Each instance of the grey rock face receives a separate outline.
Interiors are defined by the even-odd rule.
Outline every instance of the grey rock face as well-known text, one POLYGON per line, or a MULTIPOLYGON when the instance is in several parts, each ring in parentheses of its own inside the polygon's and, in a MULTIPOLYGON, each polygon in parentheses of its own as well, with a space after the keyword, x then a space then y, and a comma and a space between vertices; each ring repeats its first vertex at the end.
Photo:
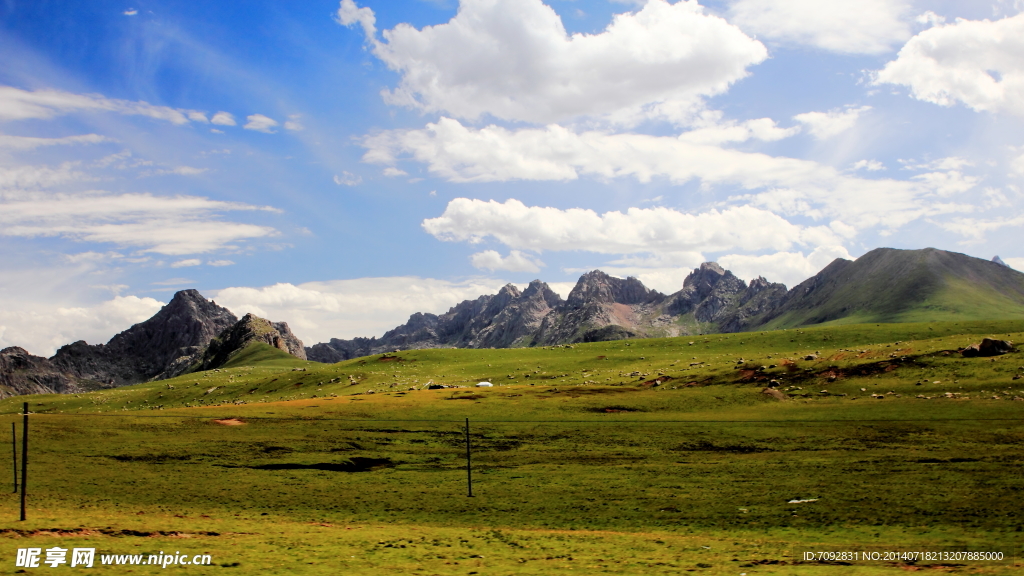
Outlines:
POLYGON ((197 370, 206 370, 223 366, 235 354, 254 342, 261 342, 305 360, 307 356, 300 340, 293 335, 285 322, 273 322, 247 313, 242 319, 220 333, 216 338, 212 339, 204 351, 195 368, 197 370))
POLYGON ((487 295, 461 302, 442 315, 423 313, 413 314, 407 323, 387 332, 380 338, 331 339, 328 343, 320 343, 306 349, 308 359, 320 362, 334 362, 398 349, 455 347, 464 348, 478 348, 522 346, 529 345, 546 317, 563 302, 543 281, 535 280, 522 292, 512 284, 506 285, 496 295, 487 295))
POLYGON ((228 310, 204 298, 197 290, 184 290, 175 294, 172 300, 152 317, 114 336, 107 344, 91 345, 81 341, 61 347, 51 360, 57 368, 76 377, 117 386, 139 383, 155 378, 174 376, 173 372, 164 374, 171 365, 180 366, 179 359, 193 347, 204 347, 219 333, 236 322, 237 318, 228 310))
POLYGON ((75 393, 84 391, 79 380, 71 375, 61 371, 46 358, 31 355, 25 350, 19 347, 11 347, 0 350, 0 399, 16 395, 31 394, 75 393))

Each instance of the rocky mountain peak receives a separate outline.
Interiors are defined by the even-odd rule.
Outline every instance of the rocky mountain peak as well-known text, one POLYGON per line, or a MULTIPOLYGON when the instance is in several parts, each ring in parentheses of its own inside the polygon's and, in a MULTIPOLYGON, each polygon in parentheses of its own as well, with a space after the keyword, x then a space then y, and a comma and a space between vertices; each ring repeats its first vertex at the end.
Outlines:
POLYGON ((992 262, 1001 265, 1005 267, 1009 267, 1009 265, 1004 262, 998 255, 997 255, 992 258, 992 262))
POLYGON ((561 296, 556 293, 544 282, 540 280, 533 280, 522 294, 522 298, 529 301, 541 298, 548 307, 553 308, 563 303, 561 296))
POLYGON ((566 305, 570 308, 579 308, 591 303, 641 304, 662 297, 660 293, 647 288, 637 278, 629 277, 624 280, 613 277, 600 270, 595 270, 582 275, 566 301, 566 305))
POLYGON ((710 293, 711 289, 727 274, 731 274, 715 262, 703 262, 699 268, 693 270, 684 280, 683 288, 691 288, 702 294, 710 293))
POLYGON ((207 345, 214 337, 238 320, 232 312, 206 299, 197 290, 184 290, 176 293, 168 304, 164 306, 152 317, 116 335, 105 345, 90 345, 80 342, 62 347, 51 360, 59 368, 77 377, 112 385, 132 384, 156 378, 178 375, 167 371, 172 364, 178 365, 180 357, 193 355, 207 345))
POLYGON ((199 369, 204 370, 218 367, 224 365, 232 355, 254 342, 262 342, 305 360, 306 356, 304 347, 291 331, 285 322, 272 322, 248 312, 242 319, 223 331, 211 341, 199 361, 199 369))

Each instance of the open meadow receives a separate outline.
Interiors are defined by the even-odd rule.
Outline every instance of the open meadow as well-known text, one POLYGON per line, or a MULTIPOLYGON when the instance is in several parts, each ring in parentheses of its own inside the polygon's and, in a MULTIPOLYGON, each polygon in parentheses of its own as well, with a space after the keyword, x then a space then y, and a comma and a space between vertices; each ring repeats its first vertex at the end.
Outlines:
MULTIPOLYGON (((1014 574, 1024 568, 1024 381, 1024 353, 964 359, 956 350, 986 337, 1024 341, 1024 321, 854 325, 500 350, 441 349, 404 351, 327 365, 301 361, 264 345, 251 346, 221 369, 161 381, 76 395, 15 397, 0 401, 0 432, 17 423, 20 445, 22 401, 31 403, 27 521, 21 522, 10 470, 0 502, 0 553, 11 572, 17 548, 95 547, 98 554, 210 554, 212 565, 167 567, 181 573, 310 574, 769 574, 897 574, 918 569, 969 574, 1014 574), (467 495, 465 419, 469 419, 473 497, 467 495), (1002 552, 1001 561, 979 561, 949 552, 1002 552)), ((99 566, 94 571, 156 573, 158 566, 99 566)))

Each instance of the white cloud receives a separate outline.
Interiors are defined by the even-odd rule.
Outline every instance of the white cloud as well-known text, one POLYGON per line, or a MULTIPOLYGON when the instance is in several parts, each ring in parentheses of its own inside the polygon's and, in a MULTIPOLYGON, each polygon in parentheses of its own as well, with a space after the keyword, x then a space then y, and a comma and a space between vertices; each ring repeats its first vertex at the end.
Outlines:
POLYGON ((189 122, 188 115, 195 111, 177 109, 161 106, 155 106, 143 101, 133 101, 109 99, 99 95, 83 95, 54 90, 27 91, 8 86, 0 86, 0 121, 32 119, 46 119, 73 112, 88 111, 108 111, 128 115, 140 115, 177 124, 185 124, 189 122))
POLYGON ((816 248, 808 254, 801 252, 780 252, 759 256, 738 254, 723 256, 717 259, 719 264, 741 278, 748 281, 760 275, 773 282, 781 282, 791 288, 815 274, 837 258, 854 259, 844 247, 839 245, 824 245, 816 248))
POLYGON ((1001 259, 1012 268, 1024 272, 1024 258, 1007 257, 1001 259))
POLYGON ((0 325, 5 329, 0 332, 0 348, 19 345, 35 355, 50 356, 61 346, 79 340, 85 340, 90 343, 104 343, 115 334, 151 317, 164 305, 160 302, 150 297, 140 298, 136 296, 117 296, 111 300, 91 305, 63 305, 19 300, 16 305, 0 306, 0 325))
POLYGON ((172 256, 207 252, 233 247, 233 242, 276 235, 277 231, 270 227, 224 221, 218 218, 219 213, 230 211, 278 211, 272 208, 186 196, 164 197, 147 194, 117 194, 94 192, 86 194, 52 194, 30 193, 8 194, 0 199, 0 235, 25 238, 59 236, 87 242, 109 243, 172 256))
POLYGON ((775 141, 795 135, 802 129, 798 126, 787 128, 779 128, 771 118, 763 118, 739 122, 722 122, 718 120, 720 113, 714 113, 714 121, 706 125, 701 125, 697 128, 683 133, 679 136, 679 140, 695 144, 718 145, 735 142, 745 142, 752 139, 767 141, 775 141))
POLYGON ((1024 176, 1024 153, 1014 158, 1010 161, 1010 165, 1011 175, 1024 176))
POLYGON ((905 0, 735 0, 729 8, 730 20, 744 30, 762 37, 790 44, 804 44, 830 51, 848 54, 881 54, 889 51, 893 45, 903 41, 911 35, 907 21, 909 6, 905 0))
POLYGON ((341 0, 339 8, 337 12, 337 19, 340 24, 347 26, 359 23, 368 39, 374 39, 376 33, 374 12, 370 8, 364 7, 361 8, 356 5, 353 0, 341 0))
POLYGON ((186 259, 184 260, 176 261, 169 266, 172 268, 176 268, 197 266, 201 265, 202 261, 198 259, 186 259))
POLYGON ((964 217, 956 218, 946 221, 934 223, 946 230, 960 235, 965 238, 966 243, 978 243, 984 240, 984 236, 988 232, 1009 227, 1015 228, 1024 227, 1024 215, 1014 217, 1005 217, 990 219, 972 218, 964 217))
POLYGON ((17 136, 0 134, 0 148, 20 150, 32 150, 40 147, 60 145, 95 144, 97 143, 114 142, 114 140, 97 134, 91 134, 71 136, 56 138, 48 138, 17 136))
POLYGON ((333 180, 337 185, 352 186, 359 185, 362 181, 362 177, 346 171, 343 171, 341 176, 337 175, 334 175, 333 180))
POLYGON ((239 316, 248 312, 277 321, 284 319, 307 346, 333 338, 350 338, 360 336, 378 336, 408 320, 409 315, 419 312, 443 313, 461 301, 496 292, 506 283, 497 279, 477 278, 457 282, 437 279, 413 277, 382 277, 305 283, 298 285, 283 283, 259 288, 233 287, 220 290, 212 296, 219 304, 227 307, 239 316))
POLYGON ((219 260, 212 260, 207 262, 207 265, 215 267, 220 267, 234 265, 235 263, 234 261, 223 259, 219 260))
POLYGON ((207 168, 199 168, 188 166, 180 166, 168 169, 159 169, 151 173, 154 175, 174 175, 193 176, 201 174, 207 171, 207 168))
POLYGON ((793 117, 797 121, 807 126, 810 133, 819 140, 826 139, 839 134, 853 127, 861 114, 871 109, 870 105, 856 108, 836 109, 825 112, 810 112, 799 114, 793 117))
POLYGON ((539 272, 543 262, 520 251, 513 249, 507 257, 502 257, 497 251, 491 250, 486 250, 470 256, 470 260, 473 266, 478 269, 493 271, 498 270, 505 270, 515 272, 539 272))
POLYGON ((876 160, 872 159, 870 160, 865 159, 856 162, 852 166, 852 170, 857 170, 878 171, 885 170, 885 165, 876 160))
POLYGON ((245 129, 263 132, 266 133, 275 133, 274 127, 278 126, 278 122, 268 117, 261 114, 255 114, 247 116, 247 123, 242 127, 245 129))
POLYGON ((382 174, 387 177, 391 177, 406 176, 409 174, 403 170, 393 167, 388 167, 383 170, 382 174))
POLYGON ((210 122, 217 125, 232 126, 237 125, 236 121, 233 115, 227 112, 219 111, 211 118, 210 122))
POLYGON ((451 118, 443 118, 421 130, 389 130, 364 138, 363 145, 368 149, 363 161, 392 165, 400 157, 411 156, 414 160, 425 163, 432 174, 456 182, 479 182, 521 180, 571 181, 583 175, 605 179, 631 177, 642 183, 661 177, 678 184, 698 179, 705 185, 738 185, 754 193, 731 197, 732 202, 752 203, 777 213, 816 218, 840 218, 858 228, 879 224, 895 228, 922 216, 965 210, 964 206, 935 202, 936 191, 928 180, 865 179, 850 175, 813 161, 765 155, 688 142, 680 138, 634 134, 610 134, 598 131, 577 133, 557 125, 531 129, 510 130, 492 125, 479 129, 468 128, 451 118))
POLYGON ((770 212, 747 206, 735 207, 696 214, 689 214, 662 207, 628 209, 625 213, 614 211, 600 214, 588 209, 563 209, 535 206, 529 207, 514 199, 503 202, 458 198, 451 201, 441 216, 423 221, 422 228, 439 240, 476 243, 492 238, 511 248, 538 252, 579 250, 607 254, 663 253, 739 250, 787 249, 795 244, 803 244, 810 238, 836 240, 835 233, 826 227, 809 228, 795 225, 770 212))
POLYGON ((299 122, 301 115, 297 114, 289 115, 289 119, 284 123, 284 129, 292 131, 302 131, 305 127, 299 122))
MULTIPOLYGON (((75 162, 65 162, 57 167, 25 165, 12 168, 0 167, 0 192, 9 189, 35 189, 52 187, 71 182, 83 182, 94 180, 94 178, 75 169, 80 165, 75 162)), ((0 198, 4 197, 0 193, 0 198)))
POLYGON ((128 9, 123 12, 123 15, 129 16, 133 16, 138 14, 138 11, 135 9, 128 9))
POLYGON ((192 121, 202 123, 209 123, 209 121, 204 113, 197 111, 188 111, 188 118, 192 121))
POLYGON ((950 106, 959 102, 977 111, 1014 114, 1024 116, 1024 40, 1024 12, 1015 16, 995 21, 975 21, 959 19, 954 23, 932 27, 911 38, 900 51, 897 59, 890 62, 876 75, 875 83, 890 83, 909 87, 915 98, 944 106, 950 106))
POLYGON ((487 113, 501 119, 546 123, 584 116, 602 116, 621 122, 634 122, 649 116, 684 121, 705 97, 725 92, 729 86, 747 75, 747 68, 768 58, 765 47, 722 19, 705 13, 696 0, 684 0, 671 4, 664 0, 649 0, 638 12, 618 14, 601 33, 568 35, 557 13, 539 0, 462 0, 457 14, 447 23, 418 29, 405 23, 383 32, 384 42, 374 38, 374 13, 346 0, 342 1, 337 20, 346 25, 362 24, 374 54, 402 76, 396 89, 382 92, 387 102, 433 112, 445 112, 459 118, 476 119, 487 113))
POLYGON ((915 22, 930 27, 943 24, 946 22, 945 17, 941 16, 930 10, 929 10, 915 17, 915 22))

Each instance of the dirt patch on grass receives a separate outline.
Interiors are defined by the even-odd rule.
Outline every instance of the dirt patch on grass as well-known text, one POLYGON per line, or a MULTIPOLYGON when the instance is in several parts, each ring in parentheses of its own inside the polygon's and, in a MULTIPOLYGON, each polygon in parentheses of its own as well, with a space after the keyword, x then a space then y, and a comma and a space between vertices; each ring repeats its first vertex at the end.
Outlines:
POLYGON ((787 395, 778 390, 773 388, 765 388, 762 392, 762 394, 768 395, 779 400, 783 400, 787 399, 787 395))
POLYGON ((237 418, 230 418, 226 419, 217 419, 213 420, 213 423, 221 425, 230 426, 237 426, 244 425, 247 423, 237 418))

